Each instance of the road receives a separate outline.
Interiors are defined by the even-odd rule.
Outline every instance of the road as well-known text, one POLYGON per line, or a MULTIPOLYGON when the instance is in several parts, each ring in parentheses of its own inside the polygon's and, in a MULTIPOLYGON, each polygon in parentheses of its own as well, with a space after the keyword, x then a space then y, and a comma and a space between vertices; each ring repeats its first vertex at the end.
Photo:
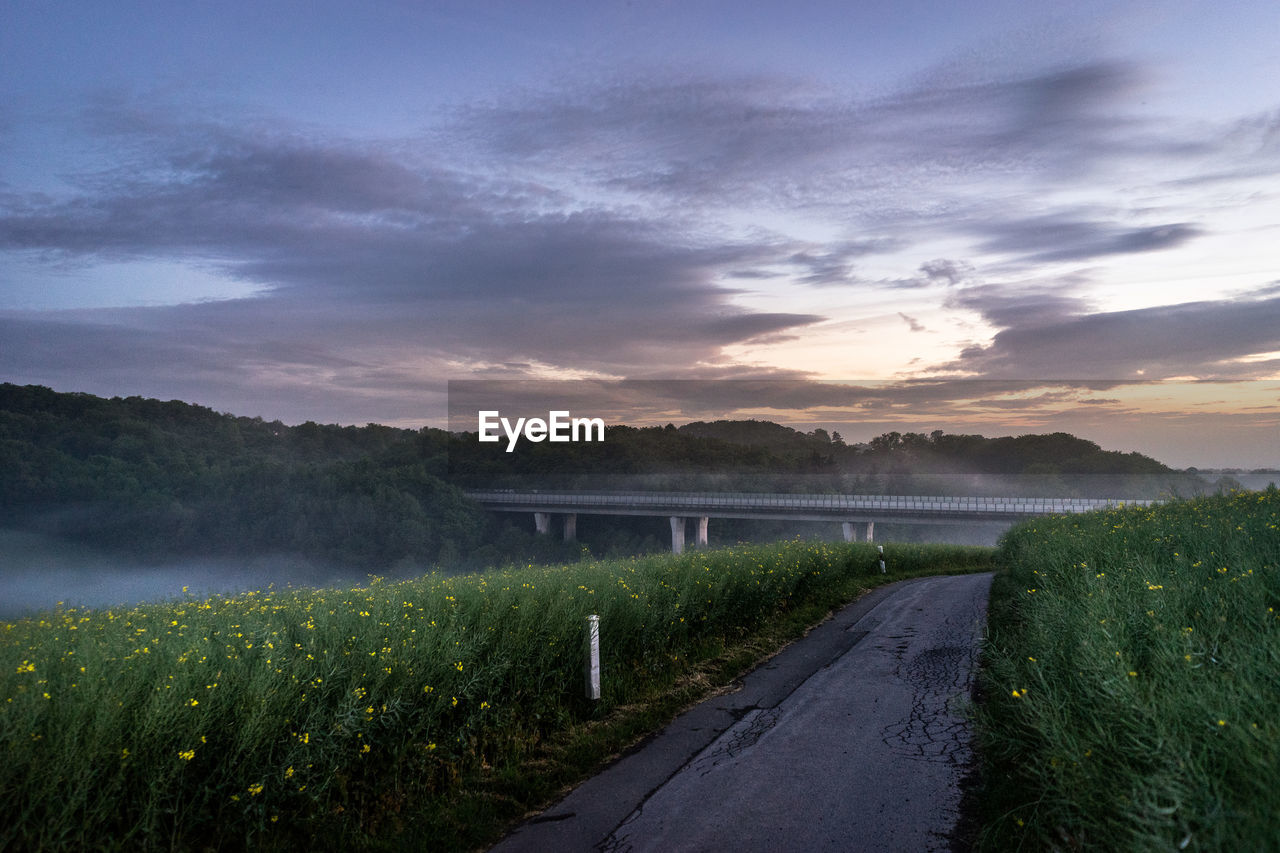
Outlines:
POLYGON ((965 714, 974 678, 991 574, 916 579, 877 589, 849 606, 744 678, 740 690, 704 702, 495 846, 494 853, 693 851, 947 851, 960 811, 960 782, 972 757, 965 714))

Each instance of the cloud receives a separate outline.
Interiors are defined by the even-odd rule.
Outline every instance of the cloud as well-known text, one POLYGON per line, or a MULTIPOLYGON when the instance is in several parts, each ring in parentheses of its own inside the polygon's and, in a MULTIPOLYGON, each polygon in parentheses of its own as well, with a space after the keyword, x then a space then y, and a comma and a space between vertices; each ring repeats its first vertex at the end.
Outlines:
POLYGON ((915 318, 910 316, 903 312, 898 312, 898 316, 902 318, 908 325, 912 332, 919 332, 926 331, 925 327, 915 318))
POLYGON ((424 392, 451 374, 480 365, 524 362, 617 374, 716 363, 724 346, 777 336, 824 318, 809 313, 752 312, 731 304, 731 292, 716 283, 723 271, 776 258, 776 247, 691 236, 675 224, 600 209, 563 210, 548 202, 552 195, 519 181, 480 179, 372 144, 258 135, 218 128, 157 144, 151 160, 81 179, 81 192, 67 199, 7 195, 0 210, 0 248, 90 263, 103 260, 173 260, 203 265, 262 287, 253 298, 153 308, 0 315, 6 333, 0 371, 49 384, 109 391, 170 387, 192 399, 227 399, 227 388, 238 383, 294 399, 308 417, 323 385, 344 401, 328 400, 329 409, 366 409, 370 397, 393 398, 408 387, 424 392))
MULTIPOLYGON (((1028 265, 1176 249, 1209 232, 1195 215, 1074 209, 1045 212, 1042 191, 1082 175, 1115 174, 1138 162, 1197 163, 1227 134, 1252 151, 1271 151, 1274 121, 1192 134, 1131 113, 1146 74, 1135 65, 1099 62, 995 80, 941 75, 877 98, 855 98, 782 76, 720 77, 662 72, 517 94, 495 105, 466 107, 418 138, 376 142, 258 120, 214 119, 113 101, 94 110, 91 125, 113 166, 98 172, 65 175, 60 197, 8 186, 0 196, 0 251, 44 261, 90 265, 120 260, 188 264, 257 286, 254 297, 165 307, 49 313, 0 312, 0 369, 8 377, 107 393, 169 394, 253 412, 355 421, 411 417, 448 377, 483 371, 537 375, 563 369, 591 376, 794 376, 796 372, 731 360, 734 345, 782 341, 827 318, 814 309, 766 311, 743 308, 726 282, 783 279, 816 287, 946 290, 951 305, 977 311, 1000 330, 990 344, 971 348, 946 368, 996 377, 1074 374, 1127 376, 1147 366, 1138 345, 1159 332, 1219 321, 1235 340, 1206 344, 1218 370, 1249 372, 1231 358, 1259 353, 1267 334, 1224 302, 1124 315, 1094 314, 1080 287, 1055 291, 982 279, 963 253, 1004 255, 1028 265), (826 242, 779 233, 793 221, 817 222, 826 242), (906 249, 938 239, 948 246, 901 262, 906 249), (871 256, 904 269, 863 274, 871 256), (1126 337, 1108 344, 1104 328, 1126 337)), ((866 392, 850 406, 890 405, 888 396, 866 392)), ((1192 359, 1150 340, 1169 366, 1192 359)), ((1272 318, 1273 298, 1249 303, 1262 318, 1272 318)), ((917 331, 918 302, 900 314, 917 331)), ((836 289, 823 304, 836 306, 846 293, 836 289)), ((922 389, 896 389, 909 402, 922 389)))
POLYGON ((1123 311, 1090 313, 1084 300, 1049 293, 1003 292, 996 288, 977 288, 958 297, 954 304, 979 311, 990 322, 1000 328, 989 344, 970 347, 942 369, 990 378, 1067 376, 1085 378, 1128 380, 1139 378, 1146 380, 1181 377, 1244 379, 1264 377, 1274 371, 1274 363, 1250 357, 1280 351, 1280 296, 1265 288, 1252 298, 1211 300, 1123 311))
POLYGON ((968 262, 939 258, 923 263, 918 267, 917 274, 906 278, 871 280, 863 282, 869 285, 897 289, 915 289, 936 286, 954 287, 969 280, 974 271, 973 267, 968 262))
POLYGON ((724 78, 702 76, 636 75, 610 83, 581 86, 459 112, 459 137, 466 144, 555 175, 571 163, 575 180, 671 200, 729 203, 751 200, 793 207, 820 206, 858 207, 868 200, 893 205, 880 191, 920 190, 919 181, 966 182, 976 174, 1006 175, 1009 171, 1058 175, 1088 171, 1095 162, 1112 157, 1174 153, 1154 127, 1120 110, 1144 84, 1142 71, 1130 64, 1096 62, 1004 80, 954 79, 940 76, 880 98, 853 100, 804 82, 771 76, 724 78))
POLYGON ((1159 251, 1178 247, 1203 234, 1202 228, 1190 223, 1170 223, 1136 228, 1076 218, 1059 213, 1014 220, 1001 219, 983 228, 973 229, 980 235, 985 231, 989 236, 977 247, 984 252, 1014 255, 1022 262, 1032 263, 1066 261, 1079 261, 1114 255, 1159 251))
POLYGON ((903 246, 905 241, 885 238, 835 243, 820 250, 807 247, 790 255, 786 260, 787 264, 800 270, 800 274, 792 278, 799 283, 816 286, 845 285, 854 282, 854 260, 869 255, 890 252, 903 246))

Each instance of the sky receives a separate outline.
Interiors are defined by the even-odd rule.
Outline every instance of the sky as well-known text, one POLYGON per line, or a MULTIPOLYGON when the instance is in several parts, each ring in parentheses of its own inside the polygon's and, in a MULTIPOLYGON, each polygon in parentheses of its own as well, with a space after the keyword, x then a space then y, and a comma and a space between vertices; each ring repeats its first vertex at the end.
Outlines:
POLYGON ((1004 435, 1063 430, 1181 467, 1280 467, 1280 52, 1280 6, 1273 2, 883 2, 238 2, 199 3, 15 0, 0 5, 0 380, 104 395, 176 398, 241 415, 323 423, 445 425, 450 379, 633 381, 626 405, 611 409, 632 423, 757 416, 864 440, 891 429, 1004 435))

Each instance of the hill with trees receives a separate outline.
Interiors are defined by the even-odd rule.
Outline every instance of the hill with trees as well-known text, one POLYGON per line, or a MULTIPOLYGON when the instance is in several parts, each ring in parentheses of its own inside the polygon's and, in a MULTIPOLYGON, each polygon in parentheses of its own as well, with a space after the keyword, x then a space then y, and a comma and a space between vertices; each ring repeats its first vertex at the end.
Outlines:
POLYGON ((374 425, 359 428, 306 424, 290 427, 276 421, 230 416, 184 402, 57 393, 44 387, 0 385, 0 524, 152 558, 194 554, 296 553, 318 560, 377 566, 404 560, 433 560, 443 551, 455 554, 481 546, 485 519, 458 489, 441 479, 448 435, 440 431, 409 431, 374 425))
MULTIPOLYGON (((184 555, 296 554, 311 560, 379 570, 394 566, 480 566, 512 561, 573 559, 583 548, 532 535, 525 518, 491 516, 465 497, 464 488, 584 488, 928 494, 1011 494, 1146 497, 1208 490, 1212 484, 1192 473, 1177 472, 1142 454, 1113 452, 1066 433, 995 438, 972 435, 887 433, 858 446, 822 429, 804 432, 766 421, 720 421, 661 427, 608 426, 604 443, 553 444, 525 442, 512 454, 501 444, 480 444, 474 434, 380 426, 294 425, 226 414, 185 402, 61 393, 39 386, 1 385, 0 390, 0 527, 37 532, 154 561, 184 555)), ((660 519, 583 519, 578 535, 600 555, 666 547, 660 519)), ((723 535, 748 537, 752 531, 747 523, 720 525, 723 535)))

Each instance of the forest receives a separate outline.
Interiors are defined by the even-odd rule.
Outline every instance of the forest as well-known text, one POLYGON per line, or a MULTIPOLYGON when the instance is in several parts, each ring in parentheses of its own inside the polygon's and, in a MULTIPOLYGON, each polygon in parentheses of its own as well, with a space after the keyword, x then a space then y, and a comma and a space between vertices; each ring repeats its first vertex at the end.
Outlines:
MULTIPOLYGON (((196 555, 294 554, 315 562, 372 569, 440 566, 457 569, 659 550, 666 546, 663 519, 581 518, 576 544, 534 535, 527 518, 487 514, 464 495, 466 487, 651 489, 884 494, 1025 494, 1139 498, 1210 491, 1222 485, 1135 453, 1120 453, 1064 433, 991 438, 976 435, 885 433, 864 444, 851 444, 821 428, 806 433, 766 421, 720 421, 649 427, 609 426, 604 443, 523 444, 515 454, 477 441, 474 434, 380 426, 296 425, 228 414, 180 401, 95 396, 0 383, 0 528, 35 532, 149 561, 196 555)), ((716 525, 719 541, 786 537, 794 526, 727 521, 716 525)))

